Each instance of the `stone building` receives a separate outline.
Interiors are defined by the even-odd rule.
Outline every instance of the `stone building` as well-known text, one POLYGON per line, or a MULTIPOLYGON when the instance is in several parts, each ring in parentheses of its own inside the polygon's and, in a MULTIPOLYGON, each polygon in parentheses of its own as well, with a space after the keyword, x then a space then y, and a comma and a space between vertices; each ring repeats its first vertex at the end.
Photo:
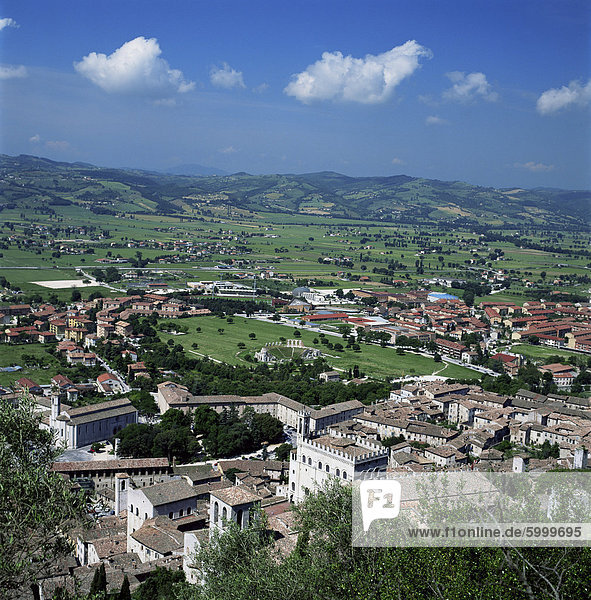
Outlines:
POLYGON ((97 442, 108 440, 127 425, 137 422, 138 412, 127 398, 123 398, 106 402, 75 408, 62 409, 59 393, 52 393, 51 402, 51 411, 44 424, 57 432, 57 440, 69 449, 79 448, 97 442))
POLYGON ((319 489, 331 476, 344 483, 363 478, 367 472, 386 471, 388 464, 388 449, 382 446, 380 442, 358 436, 354 437, 334 435, 338 432, 333 428, 329 434, 322 431, 313 432, 311 428, 311 419, 308 411, 301 411, 299 416, 297 448, 292 451, 289 478, 289 499, 294 502, 301 502, 307 494, 319 489))
POLYGON ((327 406, 317 410, 311 409, 301 403, 276 393, 266 393, 259 396, 244 396, 228 395, 206 396, 193 396, 186 387, 173 382, 167 381, 158 385, 158 391, 156 398, 160 411, 163 415, 169 408, 175 408, 188 412, 194 410, 199 406, 205 405, 209 406, 218 412, 234 408, 241 414, 245 408, 250 407, 257 413, 268 413, 277 418, 285 425, 295 428, 298 422, 298 413, 302 410, 308 410, 310 417, 310 426, 312 431, 324 429, 330 425, 347 420, 364 411, 364 405, 356 400, 348 401, 327 406))

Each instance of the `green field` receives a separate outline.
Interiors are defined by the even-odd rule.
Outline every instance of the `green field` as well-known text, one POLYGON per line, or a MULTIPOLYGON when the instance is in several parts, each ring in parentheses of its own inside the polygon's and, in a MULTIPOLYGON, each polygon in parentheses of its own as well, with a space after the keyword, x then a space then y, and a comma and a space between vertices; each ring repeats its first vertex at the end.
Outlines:
POLYGON ((40 385, 50 383, 52 377, 59 372, 59 363, 56 358, 46 352, 46 346, 39 344, 24 344, 20 345, 3 346, 0 355, 0 367, 5 367, 18 365, 24 368, 22 370, 14 372, 0 372, 0 385, 11 385, 17 380, 23 377, 31 379, 40 385), (23 355, 33 356, 40 361, 41 365, 27 364, 23 359, 23 355))
POLYGON ((511 352, 521 354, 539 364, 543 364, 548 357, 553 356, 558 356, 562 357, 566 360, 570 357, 575 356, 582 357, 581 353, 561 349, 557 349, 546 346, 531 345, 523 344, 518 344, 511 347, 511 352))
MULTIPOLYGON (((233 317, 234 322, 230 325, 226 319, 217 317, 193 317, 178 322, 189 327, 189 333, 180 335, 161 334, 163 341, 171 339, 180 344, 187 350, 199 356, 206 355, 214 359, 231 364, 248 364, 244 358, 247 353, 252 355, 264 345, 271 342, 279 342, 281 337, 294 340, 294 328, 282 325, 263 322, 251 318, 233 317), (241 341, 247 347, 242 351, 236 345, 241 341), (254 340, 249 337, 250 332, 257 336, 254 340), (199 344, 197 349, 191 348, 194 343, 199 344), (196 331, 197 326, 201 328, 201 333, 196 331)), ((360 353, 349 349, 339 352, 327 349, 325 357, 333 368, 347 372, 356 365, 369 376, 380 378, 394 378, 406 375, 430 375, 436 372, 447 377, 460 378, 473 378, 479 376, 475 372, 460 366, 437 363, 432 359, 409 353, 399 356, 393 348, 382 348, 378 346, 362 344, 360 353)), ((322 344, 313 344, 313 339, 319 339, 318 333, 299 329, 304 346, 320 348, 324 352, 322 344)), ((339 337, 327 336, 330 342, 340 342, 339 337)))

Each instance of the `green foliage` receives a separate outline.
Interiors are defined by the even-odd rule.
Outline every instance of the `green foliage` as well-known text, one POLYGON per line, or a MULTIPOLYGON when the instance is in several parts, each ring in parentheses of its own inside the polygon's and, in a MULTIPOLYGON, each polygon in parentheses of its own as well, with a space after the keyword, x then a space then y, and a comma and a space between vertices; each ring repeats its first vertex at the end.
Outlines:
POLYGON ((235 410, 225 410, 220 414, 207 406, 200 406, 194 411, 193 420, 195 433, 203 436, 203 444, 209 455, 216 457, 227 457, 258 450, 264 442, 272 443, 283 440, 283 425, 279 420, 267 413, 255 413, 253 409, 246 408, 241 418, 235 410))
POLYGON ((401 436, 393 436, 386 438, 384 438, 381 442, 384 447, 389 447, 397 445, 404 442, 405 440, 404 435, 399 435, 401 436))
POLYGON ((118 598, 117 600, 131 600, 130 586, 129 581, 127 575, 125 575, 123 580, 121 589, 119 593, 118 598))
POLYGON ((196 455, 200 450, 200 446, 191 429, 191 417, 178 409, 169 409, 162 417, 160 423, 155 425, 149 424, 131 424, 120 431, 117 436, 120 440, 119 455, 134 458, 167 457, 170 461, 174 457, 181 462, 185 462, 196 455))
POLYGON ((101 562, 100 566, 96 568, 90 588, 90 596, 92 597, 96 596, 104 598, 106 596, 107 588, 107 582, 105 568, 104 563, 101 562))
POLYGON ((41 416, 35 412, 36 402, 28 396, 22 396, 16 408, 9 402, 0 402, 0 590, 8 596, 22 586, 47 573, 58 557, 68 554, 71 549, 67 536, 70 530, 78 524, 85 514, 85 503, 83 495, 76 495, 71 492, 69 483, 50 470, 52 463, 61 452, 54 447, 54 437, 49 431, 40 429, 41 416))
POLYGON ((590 591, 588 573, 591 566, 591 549, 585 548, 354 548, 351 542, 351 488, 333 480, 317 493, 309 495, 301 504, 294 507, 299 535, 295 550, 287 557, 281 557, 267 532, 263 522, 256 521, 243 531, 232 525, 208 546, 198 551, 195 558, 205 585, 194 588, 193 600, 317 600, 339 600, 345 598, 353 600, 396 600, 402 598, 413 600, 441 599, 454 600, 490 599, 503 600, 587 600, 590 591))
POLYGON ((183 570, 172 570, 160 567, 157 567, 154 571, 138 588, 133 594, 133 600, 169 600, 173 598, 189 598, 193 591, 190 586, 186 583, 183 570))
POLYGON ((158 413, 158 407, 152 395, 146 390, 134 390, 127 395, 127 396, 135 408, 141 413, 145 415, 152 416, 158 413))
POLYGON ((280 445, 275 449, 275 455, 277 460, 284 461, 288 461, 290 458, 290 454, 292 449, 292 445, 288 443, 284 443, 280 445))
POLYGON ((559 458, 560 453, 560 449, 558 443, 552 444, 547 440, 545 440, 542 445, 538 448, 533 449, 528 451, 533 458, 540 459, 555 458, 559 458))

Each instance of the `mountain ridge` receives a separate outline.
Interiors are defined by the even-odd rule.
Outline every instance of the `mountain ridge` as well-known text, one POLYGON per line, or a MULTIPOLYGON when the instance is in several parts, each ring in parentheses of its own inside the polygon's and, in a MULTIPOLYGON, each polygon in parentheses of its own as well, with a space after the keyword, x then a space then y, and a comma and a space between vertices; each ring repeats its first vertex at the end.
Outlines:
POLYGON ((136 169, 122 169, 56 161, 42 157, 23 155, 16 156, 0 155, 0 174, 4 177, 0 189, 3 207, 13 204, 21 206, 27 202, 41 204, 77 204, 114 213, 135 213, 192 214, 204 212, 212 216, 223 210, 244 214, 260 212, 295 214, 332 218, 336 217, 391 222, 447 222, 499 225, 519 224, 588 227, 591 204, 591 192, 587 190, 500 188, 477 186, 461 181, 446 181, 401 175, 366 177, 353 177, 331 171, 299 174, 278 174, 256 175, 245 173, 206 175, 181 175, 136 169))

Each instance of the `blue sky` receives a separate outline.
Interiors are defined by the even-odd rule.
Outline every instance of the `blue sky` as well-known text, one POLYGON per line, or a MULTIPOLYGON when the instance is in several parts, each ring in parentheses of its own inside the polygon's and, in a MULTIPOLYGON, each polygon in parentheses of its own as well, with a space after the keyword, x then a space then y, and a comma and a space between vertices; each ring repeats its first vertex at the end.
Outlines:
POLYGON ((190 0, 0 1, 0 153, 33 154, 66 161, 83 161, 101 165, 161 169, 192 163, 251 173, 336 171, 356 176, 402 174, 496 186, 587 188, 591 186, 590 117, 590 48, 591 4, 587 1, 372 0, 324 1, 190 0))

